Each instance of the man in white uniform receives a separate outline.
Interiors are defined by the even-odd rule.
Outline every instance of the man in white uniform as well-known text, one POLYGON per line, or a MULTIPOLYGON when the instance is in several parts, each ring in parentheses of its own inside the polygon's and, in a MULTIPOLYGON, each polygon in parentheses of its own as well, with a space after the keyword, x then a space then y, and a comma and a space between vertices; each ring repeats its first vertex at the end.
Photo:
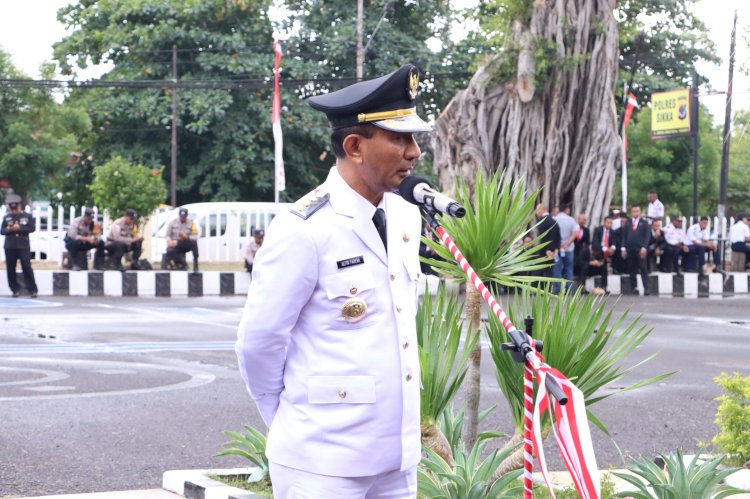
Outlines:
POLYGON ((416 115, 415 102, 420 77, 416 68, 408 64, 393 73, 308 100, 312 107, 326 113, 333 130, 331 141, 337 160, 324 183, 273 220, 254 262, 253 275, 236 345, 240 371, 268 429, 267 451, 275 499, 363 498, 416 498, 416 467, 420 459, 419 368, 415 319, 417 282, 420 276, 418 256, 421 223, 418 209, 393 193, 412 169, 421 152, 412 134, 432 129, 416 115))
POLYGON ((647 195, 648 202, 647 215, 648 220, 649 218, 649 223, 655 220, 663 220, 665 212, 664 206, 658 198, 658 194, 654 191, 650 191, 647 195))

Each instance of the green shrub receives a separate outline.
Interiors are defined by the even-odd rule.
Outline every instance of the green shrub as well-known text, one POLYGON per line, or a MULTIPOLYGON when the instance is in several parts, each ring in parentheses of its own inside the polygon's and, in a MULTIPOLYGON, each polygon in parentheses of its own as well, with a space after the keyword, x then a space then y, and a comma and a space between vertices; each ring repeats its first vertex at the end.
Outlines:
POLYGON ((130 163, 122 157, 116 156, 94 170, 94 179, 90 187, 93 200, 101 210, 108 210, 111 217, 117 218, 123 215, 126 209, 130 208, 135 209, 144 221, 150 216, 151 212, 166 199, 166 188, 162 179, 162 169, 151 169, 142 165, 135 165, 130 163))
POLYGON ((750 376, 742 378, 738 372, 730 377, 727 373, 723 373, 714 380, 723 388, 725 394, 716 399, 720 404, 717 411, 716 422, 720 429, 719 434, 714 437, 713 442, 725 453, 729 456, 730 462, 737 465, 750 461, 750 376))

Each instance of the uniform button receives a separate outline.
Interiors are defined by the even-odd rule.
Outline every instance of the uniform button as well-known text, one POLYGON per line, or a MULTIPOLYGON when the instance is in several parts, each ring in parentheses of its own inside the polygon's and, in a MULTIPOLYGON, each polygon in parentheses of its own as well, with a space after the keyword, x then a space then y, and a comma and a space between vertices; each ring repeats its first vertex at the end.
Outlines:
POLYGON ((410 347, 410 342, 407 340, 405 340, 403 344, 403 349, 408 349, 409 345, 410 347))
POLYGON ((350 290, 350 292, 352 295, 356 294, 358 290, 357 289, 356 287, 352 287, 350 290))
POLYGON ((396 306, 396 311, 400 313, 402 310, 403 309, 399 306, 396 306))
POLYGON ((394 274, 390 274, 390 279, 391 281, 395 281, 396 277, 396 275, 394 274))
POLYGON ((407 233, 403 233, 403 235, 402 237, 404 242, 408 242, 410 241, 410 237, 407 233))
POLYGON ((346 390, 342 388, 342 389, 339 390, 338 394, 341 399, 345 398, 347 394, 346 390))
POLYGON ((411 371, 412 370, 409 370, 406 375, 405 378, 407 382, 411 381, 413 375, 411 371))

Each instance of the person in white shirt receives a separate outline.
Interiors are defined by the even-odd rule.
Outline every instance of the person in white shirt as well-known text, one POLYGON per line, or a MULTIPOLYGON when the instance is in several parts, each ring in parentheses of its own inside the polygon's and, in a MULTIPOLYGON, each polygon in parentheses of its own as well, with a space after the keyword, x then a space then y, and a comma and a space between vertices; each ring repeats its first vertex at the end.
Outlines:
POLYGON ((664 217, 665 210, 664 206, 658 198, 658 194, 654 191, 650 191, 647 196, 649 202, 647 210, 647 217, 652 221, 657 220, 662 220, 664 217))
POLYGON ((664 255, 664 272, 675 272, 680 273, 680 266, 686 253, 689 251, 685 243, 686 234, 682 226, 682 219, 677 215, 672 215, 670 223, 664 230, 666 245, 664 255))
MULTIPOLYGON (((559 258, 556 260, 552 275, 556 278, 564 278, 566 281, 565 285, 566 289, 570 289, 573 279, 573 274, 575 259, 575 248, 574 244, 577 233, 578 224, 574 218, 570 216, 570 205, 563 205, 556 216, 553 216, 560 230, 560 245, 559 258)), ((560 290, 560 283, 553 283, 553 293, 558 293, 560 290)))
POLYGON ((686 234, 685 244, 688 250, 687 260, 685 264, 685 270, 689 272, 701 272, 706 262, 706 252, 710 250, 713 251, 717 248, 711 239, 708 227, 708 217, 702 216, 700 221, 689 228, 686 234))
POLYGON ((254 261, 256 254, 262 245, 265 237, 265 231, 262 229, 256 229, 254 232, 253 238, 248 240, 244 247, 245 259, 245 266, 248 273, 252 273, 254 261))
POLYGON ((740 212, 737 217, 736 223, 730 228, 729 234, 731 245, 732 252, 744 252, 746 255, 746 262, 750 262, 750 219, 746 213, 740 212))

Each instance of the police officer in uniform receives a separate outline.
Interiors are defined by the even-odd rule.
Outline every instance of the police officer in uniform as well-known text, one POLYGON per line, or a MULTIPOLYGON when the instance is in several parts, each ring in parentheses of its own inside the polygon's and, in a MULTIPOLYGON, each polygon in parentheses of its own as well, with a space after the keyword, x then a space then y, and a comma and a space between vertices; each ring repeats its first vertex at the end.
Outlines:
POLYGON ((197 225, 193 221, 188 219, 188 208, 179 208, 179 217, 171 222, 167 229, 167 257, 175 263, 180 270, 187 270, 186 252, 192 252, 193 258, 193 273, 199 273, 198 258, 198 239, 199 235, 197 225))
POLYGON ((135 223, 138 216, 136 211, 132 209, 127 209, 124 216, 119 218, 112 223, 108 237, 107 242, 105 246, 117 270, 125 271, 121 261, 124 254, 132 251, 131 263, 131 269, 135 270, 139 269, 138 262, 141 254, 143 237, 138 234, 138 229, 135 223))
POLYGON ((337 160, 324 183, 273 220, 257 256, 236 346, 240 370, 249 391, 269 429, 266 451, 276 499, 333 498, 416 498, 416 466, 420 460, 419 367, 415 318, 420 267, 418 257, 421 223, 418 209, 393 193, 412 169, 421 152, 412 134, 432 129, 416 115, 415 104, 419 82, 418 68, 407 64, 391 74, 308 99, 311 107, 326 114, 332 128, 331 143, 337 160))
POLYGON ((11 193, 6 200, 9 210, 3 218, 0 234, 5 236, 4 244, 8 284, 14 297, 18 297, 20 293, 20 287, 17 281, 16 268, 17 262, 20 261, 26 287, 29 291, 32 298, 37 297, 38 292, 32 267, 29 237, 29 233, 35 232, 35 222, 32 215, 21 210, 21 197, 11 193))
POLYGON ((94 268, 97 270, 103 270, 104 254, 104 242, 101 238, 101 227, 94 221, 94 211, 90 208, 86 208, 83 215, 72 220, 65 239, 66 247, 68 251, 73 270, 78 271, 89 266, 84 253, 92 249, 96 249, 94 260, 94 268))

